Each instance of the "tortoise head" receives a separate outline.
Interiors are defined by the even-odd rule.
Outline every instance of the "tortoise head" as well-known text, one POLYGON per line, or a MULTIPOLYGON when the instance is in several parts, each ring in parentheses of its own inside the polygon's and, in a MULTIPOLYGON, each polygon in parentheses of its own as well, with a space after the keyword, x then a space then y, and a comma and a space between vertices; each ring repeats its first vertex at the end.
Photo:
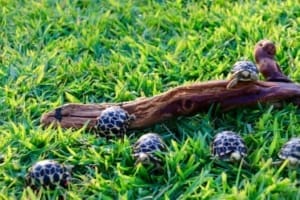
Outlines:
POLYGON ((240 152, 236 151, 235 151, 231 153, 230 156, 230 160, 235 161, 233 162, 240 161, 242 158, 242 156, 240 152))
POLYGON ((151 159, 149 155, 149 154, 141 152, 141 154, 140 152, 137 158, 136 163, 136 164, 140 163, 146 165, 151 164, 151 159))
POLYGON ((300 160, 294 157, 290 156, 289 155, 288 160, 289 164, 292 166, 297 166, 300 162, 300 160))

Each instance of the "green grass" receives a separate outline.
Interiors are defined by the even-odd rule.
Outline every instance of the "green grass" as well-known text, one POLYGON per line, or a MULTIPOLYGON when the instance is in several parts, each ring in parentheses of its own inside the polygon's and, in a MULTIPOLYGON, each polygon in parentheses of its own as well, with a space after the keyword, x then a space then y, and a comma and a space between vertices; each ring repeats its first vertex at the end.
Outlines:
POLYGON ((280 109, 267 105, 236 110, 225 113, 203 113, 187 118, 180 118, 142 130, 133 131, 123 140, 108 141, 97 137, 83 129, 75 131, 40 127, 39 120, 42 114, 65 103, 73 102, 92 103, 129 101, 139 97, 152 96, 179 85, 214 79, 224 79, 235 61, 243 57, 253 60, 252 51, 256 42, 264 38, 276 41, 278 52, 276 56, 284 72, 298 83, 300 79, 300 4, 293 0, 281 1, 270 0, 266 1, 167 1, 163 0, 151 1, 142 0, 138 1, 95 1, 50 1, 21 1, 0 0, 0 151, 5 157, 5 162, 0 165, 0 199, 35 199, 44 198, 55 199, 63 192, 68 199, 267 199, 299 199, 299 170, 286 167, 271 167, 271 159, 276 160, 279 149, 288 139, 300 135, 300 113, 295 106, 288 104, 280 109), (31 165, 38 160, 47 158, 55 159, 63 163, 74 165, 73 175, 74 180, 68 190, 42 191, 36 195, 24 185, 24 176, 31 165), (139 136, 148 131, 156 132, 162 135, 169 147, 163 174, 149 175, 145 168, 135 168, 130 146, 139 136), (241 134, 249 147, 248 162, 254 165, 253 169, 241 168, 240 166, 221 162, 217 165, 210 160, 210 143, 214 135, 220 130, 232 130, 241 134))

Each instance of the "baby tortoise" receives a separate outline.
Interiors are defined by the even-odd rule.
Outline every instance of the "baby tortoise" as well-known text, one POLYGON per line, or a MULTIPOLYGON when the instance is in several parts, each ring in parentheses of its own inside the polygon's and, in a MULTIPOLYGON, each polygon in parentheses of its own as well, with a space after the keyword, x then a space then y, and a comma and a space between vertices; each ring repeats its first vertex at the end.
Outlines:
POLYGON ((100 135, 108 137, 115 136, 122 136, 126 133, 131 121, 135 119, 135 115, 130 115, 127 111, 118 106, 113 106, 107 108, 102 111, 100 115, 97 119, 96 126, 97 133, 100 135))
POLYGON ((289 165, 294 166, 296 166, 300 164, 300 138, 292 138, 287 142, 285 143, 278 154, 279 158, 283 161, 280 161, 273 162, 273 166, 274 165, 282 164, 284 160, 288 160, 289 165))
POLYGON ((245 144, 242 138, 234 132, 230 131, 225 131, 218 133, 214 138, 211 148, 213 157, 218 158, 222 160, 229 161, 239 161, 246 157, 247 153, 247 149, 245 144))
POLYGON ((26 176, 26 184, 29 186, 34 189, 38 189, 39 187, 43 187, 53 189, 57 186, 59 185, 65 188, 67 187, 69 183, 71 178, 70 169, 69 169, 65 166, 53 160, 41 160, 43 161, 39 161, 32 166, 29 170, 26 176))
POLYGON ((230 77, 229 76, 229 81, 226 87, 227 87, 227 89, 233 88, 237 83, 241 81, 244 82, 253 81, 257 81, 258 79, 258 70, 256 66, 253 62, 249 61, 237 61, 233 66, 230 77))
POLYGON ((154 133, 149 133, 142 135, 136 142, 133 146, 133 156, 136 160, 136 164, 140 163, 147 166, 148 165, 154 164, 155 166, 159 167, 162 163, 163 162, 161 153, 165 151, 166 151, 167 147, 162 138, 158 134, 154 133))

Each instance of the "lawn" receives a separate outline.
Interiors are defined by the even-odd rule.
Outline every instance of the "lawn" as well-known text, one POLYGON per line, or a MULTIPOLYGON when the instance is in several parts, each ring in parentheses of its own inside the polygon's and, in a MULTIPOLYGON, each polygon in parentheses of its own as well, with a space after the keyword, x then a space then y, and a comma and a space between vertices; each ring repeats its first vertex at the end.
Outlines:
POLYGON ((74 130, 43 128, 39 122, 41 115, 65 103, 76 102, 86 103, 119 102, 133 100, 139 97, 148 97, 159 94, 176 86, 215 79, 225 79, 233 63, 242 58, 253 60, 252 52, 255 43, 262 39, 267 38, 276 42, 278 52, 276 57, 283 71, 295 82, 300 82, 300 4, 293 0, 233 1, 213 0, 198 1, 132 0, 76 1, 34 0, 22 1, 0 0, 0 153, 5 157, 4 162, 0 164, 0 199, 57 199, 62 192, 69 199, 300 199, 299 185, 300 171, 283 165, 278 167, 271 166, 271 162, 278 159, 278 152, 283 144, 291 138, 300 135, 300 114, 298 108, 288 103, 282 108, 275 108, 271 105, 261 105, 251 108, 241 108, 229 112, 201 113, 191 117, 182 117, 141 130, 131 130, 124 139, 105 140, 84 129, 74 130), (43 159, 54 159, 60 162, 74 166, 72 183, 68 189, 45 190, 35 193, 24 185, 24 177, 29 167, 37 161, 43 159), (136 168, 131 153, 131 146, 142 133, 155 132, 162 136, 169 148, 164 167, 164 172, 160 174, 151 174, 143 167, 136 168), (221 161, 217 164, 210 159, 210 144, 214 135, 223 130, 237 131, 245 140, 248 147, 247 162, 253 166, 249 168, 221 161))

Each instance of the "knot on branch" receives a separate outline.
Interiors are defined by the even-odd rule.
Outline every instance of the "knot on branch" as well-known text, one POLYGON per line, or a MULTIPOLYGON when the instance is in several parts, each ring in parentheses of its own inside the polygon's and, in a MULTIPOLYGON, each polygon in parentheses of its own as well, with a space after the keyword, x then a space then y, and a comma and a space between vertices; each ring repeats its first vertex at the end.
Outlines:
POLYGON ((288 77, 284 75, 280 68, 275 59, 276 49, 275 45, 272 41, 268 40, 260 40, 255 46, 254 53, 254 57, 259 69, 260 73, 264 76, 267 81, 282 82, 292 82, 288 77))

